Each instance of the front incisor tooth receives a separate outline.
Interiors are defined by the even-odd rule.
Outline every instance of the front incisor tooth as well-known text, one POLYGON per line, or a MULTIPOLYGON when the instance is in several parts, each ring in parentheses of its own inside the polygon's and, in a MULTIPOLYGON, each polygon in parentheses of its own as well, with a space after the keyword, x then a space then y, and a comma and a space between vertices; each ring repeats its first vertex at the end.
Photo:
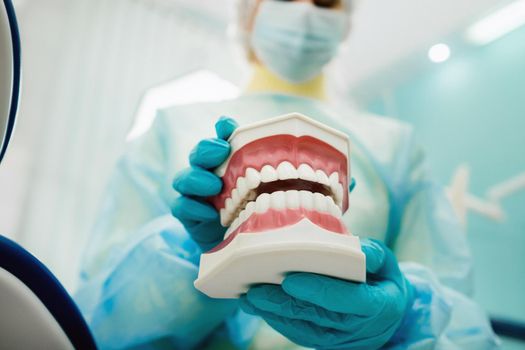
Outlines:
POLYGON ((327 176, 324 172, 325 171, 320 170, 316 170, 317 181, 322 184, 325 185, 329 186, 330 184, 329 180, 327 176))
POLYGON ((294 209, 298 208, 300 205, 299 191, 295 190, 290 190, 285 193, 286 199, 286 204, 287 208, 294 209))
POLYGON ((285 162, 280 163, 278 167, 277 168, 277 172, 279 179, 280 180, 297 179, 298 177, 298 173, 294 166, 289 162, 287 161, 283 161, 285 162))
POLYGON ((285 193, 282 191, 276 191, 278 192, 273 192, 271 195, 271 207, 274 209, 282 209, 286 208, 286 204, 285 193))
POLYGON ((312 193, 308 191, 302 190, 303 191, 299 191, 300 200, 301 204, 302 207, 307 210, 311 210, 314 208, 313 195, 312 193))
POLYGON ((265 165, 261 170, 260 177, 261 177, 261 181, 265 183, 270 182, 277 181, 278 179, 278 175, 276 169, 269 165, 265 165))
POLYGON ((253 168, 248 168, 247 167, 245 176, 248 189, 254 189, 258 187, 261 181, 261 177, 258 171, 253 168))
POLYGON ((244 199, 244 198, 248 192, 249 191, 248 186, 246 182, 246 179, 242 177, 239 177, 237 180, 236 185, 240 199, 244 199))
POLYGON ((321 212, 327 212, 327 203, 323 194, 319 193, 315 192, 317 193, 314 193, 314 199, 315 209, 321 212))
POLYGON ((263 193, 257 197, 256 204, 255 202, 256 208, 256 212, 259 213, 264 213, 269 209, 270 205, 270 195, 267 193, 263 193))

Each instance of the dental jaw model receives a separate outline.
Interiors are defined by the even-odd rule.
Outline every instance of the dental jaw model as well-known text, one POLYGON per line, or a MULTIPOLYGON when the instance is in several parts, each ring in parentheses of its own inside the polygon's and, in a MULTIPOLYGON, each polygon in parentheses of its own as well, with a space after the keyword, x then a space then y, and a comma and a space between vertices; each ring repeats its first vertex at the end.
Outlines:
POLYGON ((230 156, 215 172, 224 182, 222 193, 210 199, 219 212, 222 226, 228 227, 223 242, 208 252, 201 255, 199 274, 195 287, 212 298, 235 298, 247 291, 250 285, 264 283, 280 284, 287 272, 311 272, 353 281, 365 281, 365 258, 360 247, 359 239, 348 232, 341 219, 342 215, 349 207, 348 185, 350 176, 349 158, 350 142, 346 135, 300 114, 293 113, 238 128, 229 139, 232 150, 230 156))

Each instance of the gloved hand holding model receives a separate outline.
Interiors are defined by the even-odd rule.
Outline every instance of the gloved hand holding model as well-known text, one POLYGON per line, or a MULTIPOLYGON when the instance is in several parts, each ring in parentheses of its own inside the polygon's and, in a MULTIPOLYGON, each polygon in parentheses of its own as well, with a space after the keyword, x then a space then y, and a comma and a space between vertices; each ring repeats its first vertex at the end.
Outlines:
POLYGON ((227 140, 238 124, 231 118, 221 117, 215 125, 217 138, 202 140, 192 151, 189 158, 191 167, 178 173, 173 182, 173 188, 182 195, 176 199, 172 209, 173 215, 178 218, 193 238, 204 251, 214 247, 222 240, 226 230, 220 223, 219 214, 213 206, 205 202, 205 198, 218 194, 222 188, 222 180, 210 171, 224 162, 230 153, 230 146, 227 140))
MULTIPOLYGON (((380 242, 372 240, 364 240, 361 247, 367 258, 368 283, 356 283, 309 273, 294 273, 286 277, 282 285, 261 285, 253 287, 241 299, 240 305, 245 312, 261 317, 271 326, 297 344, 318 348, 378 348, 390 340, 395 331, 399 328, 405 314, 412 304, 413 294, 411 285, 404 277, 392 252, 380 242)), ((201 140, 191 152, 189 157, 190 167, 178 173, 173 182, 173 188, 182 195, 175 200, 172 210, 174 216, 179 219, 191 236, 205 251, 219 244, 223 238, 225 229, 220 223, 219 216, 215 208, 206 202, 207 198, 218 194, 222 188, 222 180, 211 171, 222 164, 230 153, 230 146, 227 140, 238 125, 232 118, 221 117, 215 125, 217 138, 201 140)))
POLYGON ((294 273, 287 276, 281 285, 260 285, 251 288, 247 294, 241 297, 241 307, 245 312, 262 317, 268 324, 294 342, 303 346, 319 349, 378 349, 390 340, 402 323, 403 319, 412 307, 413 299, 413 288, 400 270, 396 259, 392 252, 379 241, 365 239, 360 243, 366 256, 367 270, 367 283, 356 283, 308 273, 294 273))
MULTIPOLYGON (((351 143, 348 135, 299 113, 288 113, 255 123, 245 124, 235 130, 227 142, 220 139, 205 139, 190 153, 190 168, 178 173, 173 187, 183 196, 175 200, 172 212, 184 225, 192 237, 204 247, 205 253, 200 257, 199 274, 194 287, 212 298, 236 298, 247 291, 247 286, 263 283, 280 284, 285 274, 294 271, 310 272, 351 281, 364 281, 366 277, 365 256, 361 250, 358 237, 349 232, 342 219, 350 204, 348 189, 351 185, 351 143), (222 242, 223 233, 215 213, 220 213, 220 225, 227 228, 222 242), (216 164, 221 158, 225 162, 216 164), (206 154, 213 154, 212 159, 206 154)), ((233 121, 223 117, 215 126, 219 131, 225 127, 232 129, 233 121)))

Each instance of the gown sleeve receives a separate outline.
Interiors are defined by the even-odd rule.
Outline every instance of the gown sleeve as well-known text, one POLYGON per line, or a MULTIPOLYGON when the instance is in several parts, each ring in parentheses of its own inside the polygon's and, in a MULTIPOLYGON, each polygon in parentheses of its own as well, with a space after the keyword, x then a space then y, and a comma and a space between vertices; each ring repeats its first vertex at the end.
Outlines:
POLYGON ((81 274, 81 283, 75 297, 96 339, 98 346, 103 349, 122 348, 178 348, 182 349, 201 348, 225 328, 226 320, 237 312, 236 302, 232 300, 216 300, 209 298, 195 289, 193 283, 197 276, 200 251, 179 222, 171 215, 170 204, 176 196, 171 186, 175 151, 169 133, 169 126, 158 117, 149 132, 131 145, 119 161, 112 177, 91 235, 81 274))

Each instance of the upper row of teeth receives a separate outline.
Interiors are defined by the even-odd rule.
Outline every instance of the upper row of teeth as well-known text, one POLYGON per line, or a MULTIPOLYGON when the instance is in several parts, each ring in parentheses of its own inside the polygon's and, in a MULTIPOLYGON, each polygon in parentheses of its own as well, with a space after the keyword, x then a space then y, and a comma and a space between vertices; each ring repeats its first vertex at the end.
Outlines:
POLYGON ((226 199, 224 208, 220 212, 222 226, 227 226, 236 218, 237 214, 244 206, 247 202, 255 199, 255 189, 262 183, 273 182, 279 180, 301 179, 307 181, 319 183, 330 188, 335 204, 342 209, 343 195, 343 187, 339 180, 339 176, 338 172, 334 172, 329 176, 322 170, 315 170, 309 165, 304 163, 295 168, 293 164, 287 161, 283 161, 275 168, 270 165, 263 166, 259 172, 253 168, 247 168, 244 176, 237 177, 236 186, 232 191, 230 198, 226 199))
POLYGON ((338 218, 342 217, 342 211, 335 203, 332 197, 321 194, 303 190, 291 190, 287 191, 279 191, 271 193, 263 193, 259 195, 255 201, 250 201, 233 222, 226 233, 226 237, 239 227, 243 223, 254 213, 262 214, 271 209, 281 210, 286 209, 295 209, 302 208, 308 210, 315 210, 324 213, 328 213, 338 218))

